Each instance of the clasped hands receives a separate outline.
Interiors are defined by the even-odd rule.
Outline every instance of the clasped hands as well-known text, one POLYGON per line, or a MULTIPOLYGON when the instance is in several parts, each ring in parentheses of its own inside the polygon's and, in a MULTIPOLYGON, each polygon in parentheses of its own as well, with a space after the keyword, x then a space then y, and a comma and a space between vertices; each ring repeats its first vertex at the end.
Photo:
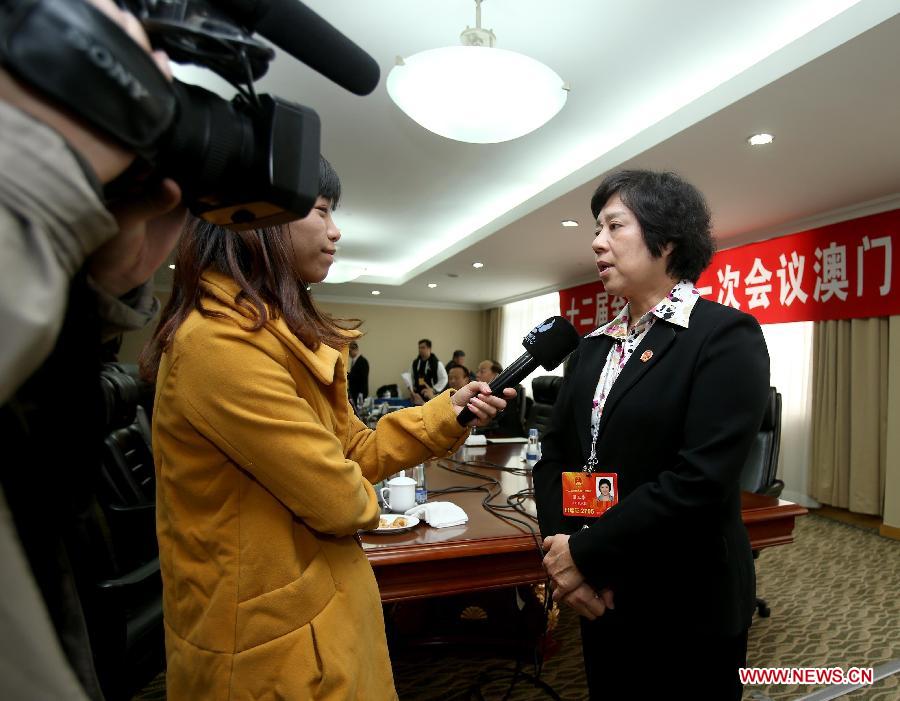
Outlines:
POLYGON ((586 581, 574 562, 569 547, 569 534, 558 534, 544 538, 543 545, 545 553, 543 565, 551 581, 553 601, 567 604, 580 615, 590 620, 594 620, 604 614, 607 609, 615 609, 613 591, 607 588, 598 593, 586 581))

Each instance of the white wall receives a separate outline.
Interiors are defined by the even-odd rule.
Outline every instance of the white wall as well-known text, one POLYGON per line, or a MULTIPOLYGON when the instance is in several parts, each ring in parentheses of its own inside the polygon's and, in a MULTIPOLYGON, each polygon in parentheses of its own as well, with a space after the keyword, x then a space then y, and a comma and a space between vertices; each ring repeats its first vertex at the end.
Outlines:
MULTIPOLYGON (((445 365, 451 359, 453 350, 460 348, 467 352, 466 361, 472 371, 485 356, 483 320, 484 312, 477 310, 462 310, 374 305, 361 305, 318 302, 319 308, 337 318, 355 318, 363 320, 361 330, 366 334, 359 340, 361 352, 370 362, 370 393, 383 384, 401 384, 400 372, 407 370, 417 353, 417 341, 421 338, 431 338, 433 345, 433 351, 445 365)), ((136 363, 141 350, 156 328, 156 320, 142 330, 125 334, 119 356, 121 362, 136 363)), ((168 299, 168 293, 156 293, 163 305, 168 299)))
POLYGON ((417 341, 423 337, 432 340, 432 351, 444 365, 450 361, 454 350, 461 349, 466 352, 466 364, 472 371, 483 358, 485 351, 483 322, 484 312, 477 310, 461 310, 361 304, 347 304, 328 301, 318 303, 321 309, 337 318, 356 318, 364 321, 361 329, 365 334, 359 341, 361 354, 366 357, 370 365, 369 389, 372 394, 380 385, 395 384, 402 387, 401 372, 410 370, 411 363, 417 354, 417 341))

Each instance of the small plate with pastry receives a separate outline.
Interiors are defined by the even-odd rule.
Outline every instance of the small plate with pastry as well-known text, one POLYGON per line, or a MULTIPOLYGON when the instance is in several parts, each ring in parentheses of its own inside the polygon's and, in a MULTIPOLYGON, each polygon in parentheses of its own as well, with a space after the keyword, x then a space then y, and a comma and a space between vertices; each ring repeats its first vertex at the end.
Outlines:
POLYGON ((362 531, 368 534, 394 534, 406 532, 418 525, 420 521, 417 517, 400 514, 381 514, 377 527, 370 530, 362 531))

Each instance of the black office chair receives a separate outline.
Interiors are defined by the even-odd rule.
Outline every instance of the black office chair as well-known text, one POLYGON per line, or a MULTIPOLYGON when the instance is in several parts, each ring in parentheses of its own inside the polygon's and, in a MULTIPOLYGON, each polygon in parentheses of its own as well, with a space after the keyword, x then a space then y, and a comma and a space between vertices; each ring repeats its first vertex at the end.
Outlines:
POLYGON ((552 412, 563 378, 559 376, 548 376, 535 377, 532 382, 533 404, 529 407, 526 422, 526 429, 537 428, 540 438, 542 439, 549 423, 552 412))
POLYGON ((385 393, 389 393, 389 396, 394 398, 399 397, 399 390, 397 384, 387 384, 379 387, 376 391, 375 398, 382 398, 385 393))
MULTIPOLYGON (((741 490, 778 497, 784 488, 784 482, 776 477, 780 449, 782 397, 775 387, 770 387, 767 405, 758 434, 755 438, 741 474, 741 490)), ((768 617, 771 612, 765 600, 757 596, 756 605, 760 617, 768 617)), ((753 550, 754 559, 758 558, 759 550, 753 550)))
POLYGON ((473 429, 473 433, 484 434, 489 437, 527 437, 526 420, 526 412, 529 405, 527 396, 524 387, 520 385, 516 385, 517 396, 513 399, 509 400, 507 408, 489 424, 483 427, 473 429))
POLYGON ((533 402, 527 395, 523 386, 519 385, 516 387, 518 404, 517 407, 517 424, 520 428, 519 436, 527 436, 528 432, 526 426, 528 409, 532 406, 533 402))
POLYGON ((155 473, 150 444, 149 421, 144 406, 152 401, 153 387, 139 379, 129 368, 110 363, 101 370, 101 386, 106 414, 106 434, 95 496, 97 506, 91 514, 81 539, 90 584, 82 594, 98 677, 107 699, 128 699, 164 668, 165 658, 161 581, 155 525, 155 473))

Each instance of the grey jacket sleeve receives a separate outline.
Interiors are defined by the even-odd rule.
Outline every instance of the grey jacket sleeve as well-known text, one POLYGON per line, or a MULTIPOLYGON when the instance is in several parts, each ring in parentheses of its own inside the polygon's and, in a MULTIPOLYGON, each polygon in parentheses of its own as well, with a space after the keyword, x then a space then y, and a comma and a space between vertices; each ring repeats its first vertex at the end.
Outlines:
MULTIPOLYGON (((59 134, 5 103, 0 102, 0 274, 0 325, 4 337, 0 347, 0 404, 5 403, 23 381, 32 374, 52 350, 64 316, 69 281, 90 254, 118 232, 115 220, 104 207, 95 184, 59 134)), ((139 287, 136 309, 107 296, 98 295, 101 315, 113 333, 145 325, 156 311, 155 302, 139 287)))

